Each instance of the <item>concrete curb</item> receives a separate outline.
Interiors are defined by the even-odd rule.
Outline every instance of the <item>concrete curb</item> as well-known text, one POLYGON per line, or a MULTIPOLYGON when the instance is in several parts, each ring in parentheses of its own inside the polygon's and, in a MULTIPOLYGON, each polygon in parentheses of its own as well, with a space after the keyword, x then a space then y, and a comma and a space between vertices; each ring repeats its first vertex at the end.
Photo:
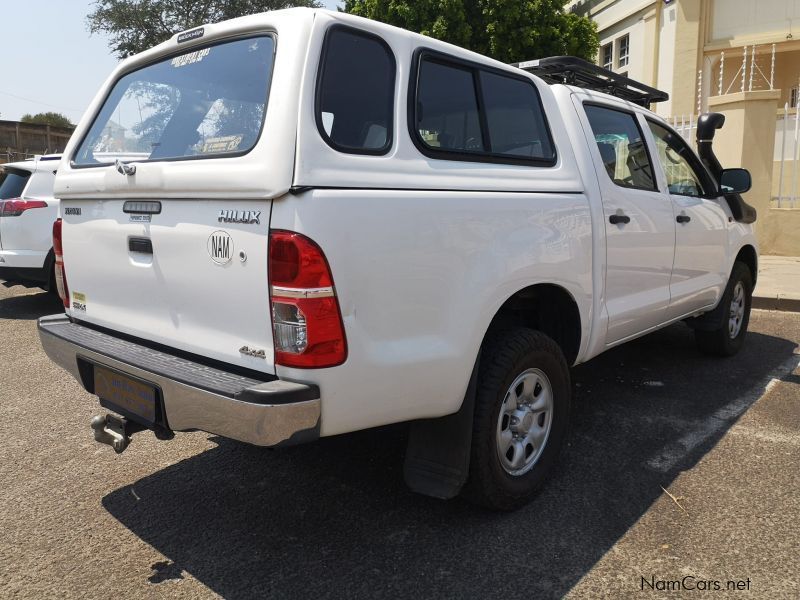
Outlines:
POLYGON ((752 301, 752 308, 767 310, 793 312, 800 312, 800 299, 794 298, 788 298, 761 296, 753 296, 752 301))

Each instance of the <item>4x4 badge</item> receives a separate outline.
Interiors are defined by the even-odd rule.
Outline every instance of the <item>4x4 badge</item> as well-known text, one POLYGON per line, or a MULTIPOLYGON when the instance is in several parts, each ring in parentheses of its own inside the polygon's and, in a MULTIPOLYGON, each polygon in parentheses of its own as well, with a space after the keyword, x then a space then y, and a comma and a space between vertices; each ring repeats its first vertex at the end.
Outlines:
POLYGON ((266 359, 266 354, 265 350, 261 349, 251 348, 244 344, 239 350, 239 352, 245 355, 250 356, 255 358, 266 359))
POLYGON ((260 224, 260 219, 261 211, 244 211, 223 209, 219 211, 218 222, 225 223, 260 224))

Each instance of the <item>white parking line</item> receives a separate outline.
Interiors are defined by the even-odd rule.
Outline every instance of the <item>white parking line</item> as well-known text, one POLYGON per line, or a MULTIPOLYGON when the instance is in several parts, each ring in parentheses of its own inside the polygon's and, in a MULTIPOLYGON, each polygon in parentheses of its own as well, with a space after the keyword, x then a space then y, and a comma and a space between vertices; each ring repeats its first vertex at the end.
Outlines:
POLYGON ((726 427, 775 386, 782 379, 800 366, 800 357, 792 355, 769 374, 758 384, 749 391, 739 396, 704 419, 696 422, 691 429, 676 441, 669 444, 663 449, 661 453, 648 461, 648 467, 661 472, 668 472, 687 454, 726 427))

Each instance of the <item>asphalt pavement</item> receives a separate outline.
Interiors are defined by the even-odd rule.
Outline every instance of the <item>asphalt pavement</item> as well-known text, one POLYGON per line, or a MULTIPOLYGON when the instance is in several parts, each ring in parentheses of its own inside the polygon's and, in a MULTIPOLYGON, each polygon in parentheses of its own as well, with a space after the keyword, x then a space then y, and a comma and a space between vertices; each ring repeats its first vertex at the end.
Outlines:
POLYGON ((459 500, 443 502, 409 493, 401 478, 406 427, 400 425, 322 440, 314 444, 275 451, 251 447, 199 432, 180 434, 168 443, 140 433, 122 456, 93 441, 88 421, 101 411, 95 400, 42 353, 36 332, 36 317, 60 311, 58 303, 44 293, 0 286, 0 597, 143 598, 407 598, 694 597, 800 598, 800 313, 754 311, 744 351, 732 359, 711 359, 696 352, 690 329, 678 324, 609 352, 573 370, 573 428, 556 475, 529 506, 512 514, 493 514, 459 500))

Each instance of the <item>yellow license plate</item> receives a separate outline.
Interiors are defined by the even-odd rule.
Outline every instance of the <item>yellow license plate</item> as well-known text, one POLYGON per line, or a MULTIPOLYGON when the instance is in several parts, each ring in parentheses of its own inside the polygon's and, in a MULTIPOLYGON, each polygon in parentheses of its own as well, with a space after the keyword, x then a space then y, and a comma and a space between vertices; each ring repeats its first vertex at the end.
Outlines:
POLYGON ((94 370, 94 393, 101 399, 134 415, 139 416, 151 423, 156 422, 156 387, 143 383, 132 378, 95 365, 94 370))

